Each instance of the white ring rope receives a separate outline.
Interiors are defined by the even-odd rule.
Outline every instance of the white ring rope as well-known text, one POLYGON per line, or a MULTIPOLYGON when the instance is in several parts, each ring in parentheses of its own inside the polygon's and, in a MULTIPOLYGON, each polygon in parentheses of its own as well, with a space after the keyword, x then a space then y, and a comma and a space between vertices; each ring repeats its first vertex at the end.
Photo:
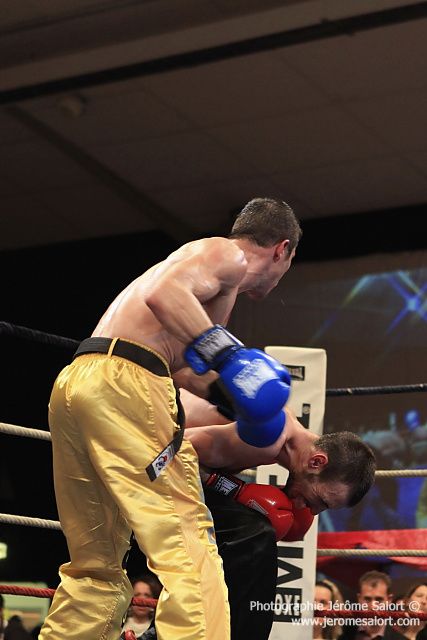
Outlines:
POLYGON ((61 530, 61 526, 59 521, 48 520, 37 518, 23 516, 19 516, 8 514, 4 514, 0 513, 0 522, 11 524, 26 526, 31 526, 35 527, 52 529, 61 530))
POLYGON ((0 423, 0 432, 8 434, 13 435, 45 440, 49 441, 51 440, 51 436, 50 432, 45 431, 37 429, 28 428, 6 423, 0 423))
MULTIPOLYGON (((325 556, 346 557, 376 557, 380 556, 389 557, 427 557, 427 550, 413 549, 404 550, 400 549, 317 549, 317 557, 325 556)), ((6 514, 0 514, 0 522, 11 524, 44 528, 50 529, 61 530, 61 526, 59 521, 47 520, 36 518, 6 514)))
POLYGON ((375 477, 420 477, 427 476, 427 469, 409 469, 407 470, 377 470, 375 473, 375 477))
MULTIPOLYGON (((0 433, 51 441, 51 436, 50 432, 42 430, 24 427, 6 423, 0 423, 0 433)), ((423 477, 427 476, 427 469, 413 469, 411 470, 378 470, 374 473, 376 477, 423 477)), ((256 469, 248 469, 240 472, 240 474, 250 477, 256 477, 256 469)))

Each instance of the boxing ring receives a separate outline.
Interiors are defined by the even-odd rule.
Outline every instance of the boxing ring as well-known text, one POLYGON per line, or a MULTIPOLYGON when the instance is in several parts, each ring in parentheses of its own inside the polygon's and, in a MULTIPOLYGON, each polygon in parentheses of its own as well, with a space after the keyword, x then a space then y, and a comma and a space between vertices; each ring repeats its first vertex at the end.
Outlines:
MULTIPOLYGON (((334 558, 360 559, 365 558, 386 558, 391 561, 411 563, 427 572, 427 551, 425 541, 427 537, 427 529, 400 530, 382 531, 320 532, 317 537, 317 550, 314 554, 318 570, 334 558)), ((48 346, 59 347, 75 350, 79 343, 77 340, 43 332, 5 322, 0 322, 0 337, 12 337, 19 340, 34 342, 48 346)), ((324 397, 355 396, 427 392, 427 383, 405 385, 356 387, 325 389, 324 397)), ((26 527, 34 527, 61 531, 60 521, 10 514, 0 513, 0 523, 26 527)), ((51 438, 49 431, 0 422, 0 433, 18 437, 37 439, 50 442, 51 438)), ((54 589, 39 589, 0 584, 0 593, 48 598, 52 598, 54 589)), ((427 469, 385 469, 376 471, 376 478, 417 477, 427 477, 427 469)), ((422 621, 427 620, 427 614, 419 612, 395 612, 363 611, 363 617, 414 617, 422 621)), ((316 617, 349 617, 356 615, 354 611, 342 611, 324 610, 315 612, 316 617)), ((137 598, 131 602, 155 607, 155 599, 137 598)), ((254 477, 256 472, 249 469, 243 474, 254 477)))

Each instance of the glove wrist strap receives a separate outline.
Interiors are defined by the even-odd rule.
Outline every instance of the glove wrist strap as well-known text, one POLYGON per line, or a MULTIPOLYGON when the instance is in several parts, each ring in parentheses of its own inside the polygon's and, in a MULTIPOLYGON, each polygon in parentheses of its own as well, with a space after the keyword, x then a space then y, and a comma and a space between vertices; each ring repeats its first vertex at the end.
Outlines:
POLYGON ((206 482, 207 486, 213 489, 218 493, 229 496, 235 498, 239 493, 245 482, 234 476, 227 476, 220 474, 216 473, 212 473, 206 482))
POLYGON ((214 325, 193 341, 184 351, 184 357, 193 370, 200 375, 212 369, 216 369, 221 364, 222 360, 221 355, 227 353, 233 348, 240 348, 244 345, 221 325, 214 325))

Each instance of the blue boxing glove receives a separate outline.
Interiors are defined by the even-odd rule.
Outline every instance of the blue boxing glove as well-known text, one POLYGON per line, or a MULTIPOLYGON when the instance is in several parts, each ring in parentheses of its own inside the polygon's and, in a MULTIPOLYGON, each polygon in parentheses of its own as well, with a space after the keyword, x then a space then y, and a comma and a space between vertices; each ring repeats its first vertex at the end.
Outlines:
POLYGON ((280 436, 286 424, 286 414, 282 411, 268 420, 265 420, 260 423, 256 423, 245 420, 237 416, 237 431, 241 440, 250 445, 256 447, 265 447, 274 443, 280 436))
POLYGON ((258 423, 264 422, 276 417, 288 400, 290 389, 290 375, 284 366, 261 350, 247 348, 229 332, 220 325, 215 325, 193 341, 185 350, 184 355, 187 362, 196 373, 202 374, 212 369, 219 373, 222 384, 231 397, 237 413, 243 422, 258 423))

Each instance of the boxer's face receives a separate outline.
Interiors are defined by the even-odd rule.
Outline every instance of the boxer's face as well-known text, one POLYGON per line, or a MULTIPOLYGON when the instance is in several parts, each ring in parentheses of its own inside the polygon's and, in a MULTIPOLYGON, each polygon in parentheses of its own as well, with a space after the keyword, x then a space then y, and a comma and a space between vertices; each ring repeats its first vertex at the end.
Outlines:
POLYGON ((262 300, 275 288, 281 279, 289 269, 295 254, 295 248, 289 255, 285 248, 277 261, 278 262, 272 262, 269 269, 267 269, 260 275, 256 285, 246 292, 249 298, 255 300, 262 300))
POLYGON ((350 490, 348 485, 340 481, 327 480, 322 482, 320 475, 311 473, 307 471, 290 473, 286 486, 286 493, 293 503, 296 509, 306 507, 310 508, 312 514, 316 515, 327 509, 338 509, 347 506, 350 490))

